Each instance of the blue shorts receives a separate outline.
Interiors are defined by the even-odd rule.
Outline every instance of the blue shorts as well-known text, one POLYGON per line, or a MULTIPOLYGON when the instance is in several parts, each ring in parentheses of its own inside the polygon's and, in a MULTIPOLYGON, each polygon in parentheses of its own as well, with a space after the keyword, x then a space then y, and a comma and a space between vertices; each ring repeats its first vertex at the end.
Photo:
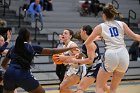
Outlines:
POLYGON ((98 64, 93 68, 89 69, 88 69, 86 74, 85 77, 92 77, 96 78, 99 70, 101 66, 101 63, 100 63, 98 64), (94 69, 94 70, 93 71, 93 69, 94 69))
POLYGON ((30 70, 27 70, 21 69, 20 65, 16 64, 10 64, 9 68, 7 69, 4 75, 4 89, 7 90, 11 91, 17 89, 15 88, 20 87, 24 89, 24 90, 29 92, 30 91, 36 89, 39 85, 39 83, 34 77, 31 73, 30 70))

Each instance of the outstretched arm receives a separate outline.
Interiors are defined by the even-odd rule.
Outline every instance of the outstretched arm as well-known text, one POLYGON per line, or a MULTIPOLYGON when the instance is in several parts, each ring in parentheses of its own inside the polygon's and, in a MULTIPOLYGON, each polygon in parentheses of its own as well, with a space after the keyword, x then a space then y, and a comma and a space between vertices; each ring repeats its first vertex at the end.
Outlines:
POLYGON ((78 47, 72 47, 70 48, 63 48, 59 49, 55 48, 50 49, 48 48, 43 48, 42 53, 40 54, 46 55, 50 55, 62 53, 69 50, 77 48, 78 47))
MULTIPOLYGON (((93 43, 88 44, 87 46, 88 46, 87 50, 88 58, 82 59, 78 59, 74 57, 70 56, 69 58, 65 59, 65 61, 63 62, 70 63, 76 63, 85 64, 89 64, 93 63, 93 61, 95 57, 95 53, 96 47, 95 43, 91 42, 93 43)), ((59 59, 61 59, 59 60, 63 59, 60 55, 58 58, 59 59)))
POLYGON ((135 33, 128 27, 126 23, 123 22, 123 25, 125 33, 133 39, 137 41, 140 41, 140 35, 139 35, 135 33))
POLYGON ((6 57, 5 57, 2 62, 1 64, 2 68, 6 70, 8 67, 8 63, 10 59, 6 57))

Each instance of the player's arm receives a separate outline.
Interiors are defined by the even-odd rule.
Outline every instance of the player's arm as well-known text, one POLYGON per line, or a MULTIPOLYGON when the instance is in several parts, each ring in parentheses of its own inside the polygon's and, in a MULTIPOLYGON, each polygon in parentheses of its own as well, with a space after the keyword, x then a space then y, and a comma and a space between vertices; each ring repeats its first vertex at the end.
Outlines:
POLYGON ((6 70, 8 67, 8 63, 10 59, 6 57, 5 57, 2 62, 1 64, 2 68, 6 70))
POLYGON ((80 53, 80 50, 79 50, 77 44, 75 43, 74 43, 70 45, 70 48, 75 47, 77 47, 77 48, 71 49, 70 51, 74 54, 72 56, 60 55, 56 56, 57 59, 63 61, 67 60, 65 59, 76 58, 75 55, 80 53))
POLYGON ((97 25, 93 30, 91 34, 85 42, 86 47, 88 48, 88 46, 87 45, 93 42, 94 40, 95 42, 96 37, 101 35, 102 29, 100 25, 97 25))
POLYGON ((42 52, 41 53, 41 54, 46 55, 50 55, 57 54, 65 52, 69 50, 75 49, 77 47, 71 47, 69 48, 60 48, 62 49, 52 48, 53 49, 49 48, 43 48, 42 52))
POLYGON ((11 48, 7 51, 6 55, 2 61, 1 66, 4 67, 2 68, 6 70, 8 67, 8 63, 11 57, 10 55, 10 51, 13 49, 11 48))
POLYGON ((70 45, 71 49, 73 47, 77 47, 77 48, 72 49, 71 52, 75 55, 81 52, 79 51, 81 50, 79 50, 77 45, 78 44, 74 43, 70 45))
POLYGON ((139 41, 140 41, 140 35, 136 34, 128 27, 126 23, 123 22, 123 24, 124 32, 133 39, 139 41))
POLYGON ((93 61, 95 57, 95 53, 96 47, 95 43, 92 43, 88 44, 87 52, 88 58, 82 59, 70 58, 65 61, 65 62, 70 63, 74 63, 85 64, 89 64, 93 63, 93 61))

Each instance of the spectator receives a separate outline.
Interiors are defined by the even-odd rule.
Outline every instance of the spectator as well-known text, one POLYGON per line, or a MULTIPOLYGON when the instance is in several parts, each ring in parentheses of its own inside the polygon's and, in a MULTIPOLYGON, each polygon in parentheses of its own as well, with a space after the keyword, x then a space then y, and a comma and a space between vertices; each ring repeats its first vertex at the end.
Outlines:
POLYGON ((137 61, 138 57, 140 57, 140 45, 139 41, 134 41, 129 49, 130 61, 137 61))
POLYGON ((40 0, 35 0, 35 2, 32 2, 29 7, 27 11, 27 15, 31 16, 32 22, 35 22, 36 17, 39 17, 39 21, 41 22, 41 26, 43 27, 43 22, 42 9, 40 4, 40 0))
MULTIPOLYGON (((11 39, 11 34, 9 30, 7 33, 7 39, 8 40, 4 41, 4 37, 0 35, 0 61, 3 54, 4 56, 7 52, 7 49, 6 49, 11 39)), ((3 86, 2 79, 3 71, 1 67, 0 68, 0 93, 4 92, 3 91, 3 86)))
POLYGON ((102 11, 103 10, 103 6, 105 6, 105 4, 99 2, 99 0, 91 0, 90 11, 90 12, 95 14, 95 17, 98 16, 99 11, 102 11))
MULTIPOLYGON (((1 34, 0 37, 0 61, 2 56, 3 55, 7 53, 7 50, 6 49, 10 41, 11 37, 11 34, 8 30, 7 35, 7 39, 8 40, 4 41, 4 38, 1 34)), ((3 91, 3 86, 2 77, 3 71, 1 67, 0 68, 0 93, 4 92, 3 91)), ((5 27, 6 25, 6 21, 2 19, 0 19, 0 27, 5 27)))
POLYGON ((53 9, 52 0, 46 0, 46 10, 49 11, 53 11, 53 9))
MULTIPOLYGON (((45 0, 40 0, 40 4, 43 8, 44 1, 45 0)), ((36 1, 34 0, 30 0, 30 4, 36 1)))
MULTIPOLYGON (((62 82, 65 74, 66 68, 67 66, 63 64, 57 64, 56 67, 56 73, 60 81, 60 84, 62 82)), ((64 44, 63 45, 63 40, 62 35, 59 35, 59 39, 60 41, 57 46, 57 48, 63 48, 64 44)))
POLYGON ((82 15, 86 15, 90 13, 89 12, 90 5, 88 0, 84 0, 86 1, 81 5, 81 13, 82 15))

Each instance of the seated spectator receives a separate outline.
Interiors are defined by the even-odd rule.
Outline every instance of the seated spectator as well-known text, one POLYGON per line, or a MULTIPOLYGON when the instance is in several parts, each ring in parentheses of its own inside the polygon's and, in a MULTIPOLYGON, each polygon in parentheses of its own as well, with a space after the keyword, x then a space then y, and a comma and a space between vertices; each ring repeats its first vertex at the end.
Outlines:
POLYGON ((52 0, 45 0, 46 8, 47 11, 53 11, 53 9, 52 0))
POLYGON ((103 10, 103 6, 105 6, 105 4, 99 2, 99 0, 91 0, 90 8, 90 12, 95 14, 95 17, 98 16, 98 13, 103 10))
POLYGON ((140 57, 140 42, 138 41, 134 41, 129 49, 130 61, 137 61, 138 57, 140 57))
POLYGON ((89 9, 90 5, 88 1, 89 0, 85 0, 85 1, 81 6, 81 14, 85 15, 89 14, 89 9))
POLYGON ((40 0, 35 0, 35 2, 32 2, 29 7, 27 11, 27 16, 30 15, 33 23, 34 22, 35 22, 36 17, 39 17, 39 21, 40 21, 42 26, 43 26, 43 22, 42 9, 40 4, 40 0))
MULTIPOLYGON (((44 6, 45 0, 40 0, 40 3, 39 3, 43 9, 44 11, 44 6)), ((36 1, 34 0, 30 0, 30 4, 36 1)))

